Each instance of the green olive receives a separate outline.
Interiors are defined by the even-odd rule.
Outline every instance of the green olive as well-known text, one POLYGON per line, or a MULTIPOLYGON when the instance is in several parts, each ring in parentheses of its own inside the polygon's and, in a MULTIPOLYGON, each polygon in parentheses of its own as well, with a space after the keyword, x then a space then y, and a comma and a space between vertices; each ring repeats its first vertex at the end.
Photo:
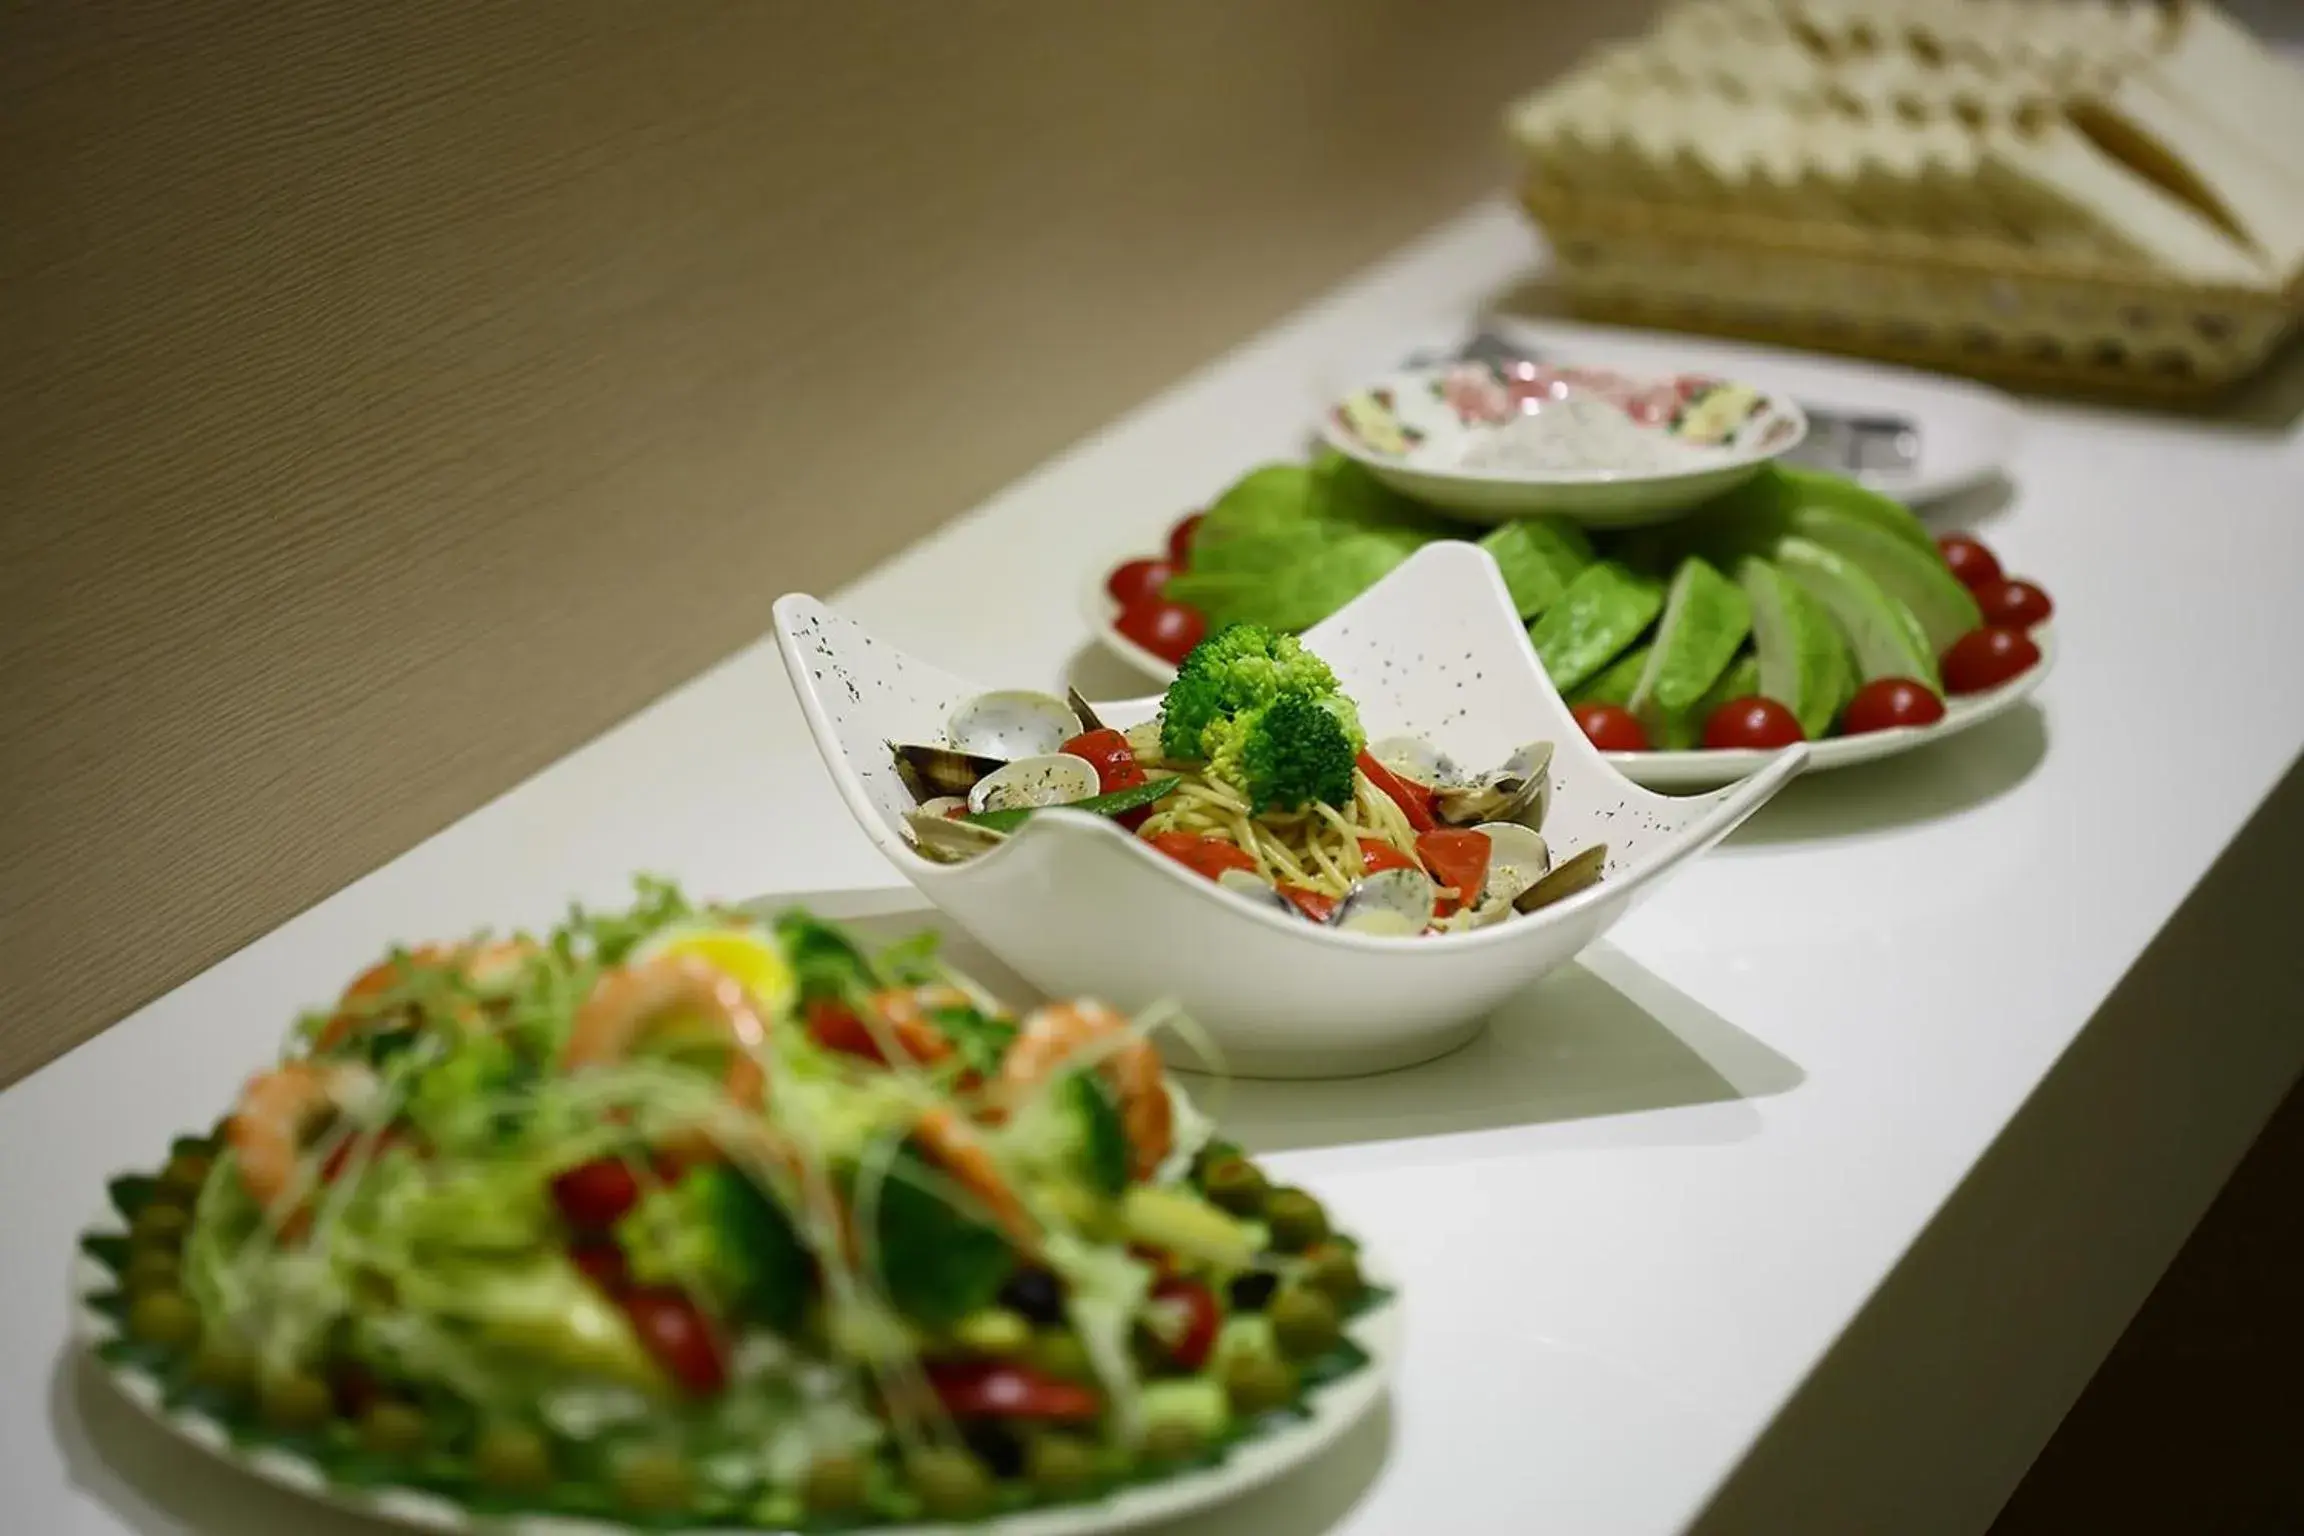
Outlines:
POLYGON ((333 1396, 326 1382, 310 1372, 292 1371, 268 1377, 260 1386, 260 1410, 265 1421, 276 1429, 293 1432, 315 1429, 328 1420, 333 1410, 333 1396))
POLYGON ((1184 1420, 1168 1419, 1151 1423, 1145 1429, 1141 1447, 1145 1460, 1156 1464, 1181 1462, 1197 1454, 1203 1445, 1203 1437, 1198 1427, 1184 1420))
POLYGON ((1328 1236, 1330 1229, 1325 1211, 1314 1197, 1299 1189, 1279 1189, 1271 1192, 1264 1202, 1263 1215, 1276 1245, 1286 1252, 1300 1252, 1313 1246, 1328 1236))
POLYGON ((181 1265, 178 1253, 166 1247, 149 1246, 133 1248, 122 1276, 122 1284, 132 1292, 175 1288, 179 1280, 181 1265))
POLYGON ((1035 1332, 1026 1353, 1032 1364, 1047 1374, 1069 1381, 1092 1382, 1096 1380, 1095 1370, 1084 1346, 1077 1336, 1065 1328, 1035 1332))
POLYGON ((1325 1294, 1341 1308, 1348 1305, 1359 1297, 1365 1286, 1356 1253, 1347 1245, 1331 1240, 1320 1244, 1307 1254, 1309 1262, 1303 1283, 1325 1294))
POLYGON ((201 1327, 198 1311, 182 1293, 173 1289, 154 1289, 136 1297, 131 1305, 128 1318, 128 1330, 138 1340, 173 1351, 190 1348, 199 1338, 201 1327))
POLYGON ((361 1421, 360 1432, 362 1442, 368 1450, 380 1456, 399 1458, 411 1457, 424 1448, 428 1438, 428 1421, 419 1409, 406 1404, 386 1402, 373 1406, 361 1421))
POLYGON ((472 1452, 473 1472, 482 1484, 501 1491, 532 1491, 548 1485, 553 1474, 549 1448, 542 1436, 531 1428, 516 1424, 498 1424, 487 1427, 479 1436, 472 1452))
POLYGON ((1026 1474, 1034 1487, 1057 1498, 1075 1496, 1089 1490, 1097 1480, 1099 1469, 1095 1447, 1076 1437, 1058 1434, 1044 1434, 1033 1439, 1027 1447, 1026 1474))
POLYGON ((159 1177, 158 1184, 162 1192, 177 1198, 188 1206, 194 1201, 204 1186, 212 1167, 212 1159, 206 1154, 184 1150, 172 1156, 159 1177))
POLYGON ((1005 1356, 1021 1354, 1031 1342, 1032 1326, 1023 1316, 1007 1308, 993 1307, 978 1310, 963 1317, 952 1328, 953 1341, 962 1348, 978 1354, 1005 1356))
POLYGON ((690 1469, 677 1451, 667 1447, 635 1448, 620 1459, 615 1467, 614 1482, 617 1498, 630 1509, 654 1513, 670 1513, 686 1505, 690 1494, 690 1469))
POLYGON ((237 1396, 247 1391, 254 1381, 254 1359, 251 1353, 228 1335, 210 1330, 203 1338, 191 1364, 192 1379, 200 1386, 237 1396))
POLYGON ((1244 1419, 1285 1406, 1294 1400, 1297 1388, 1296 1372, 1285 1363, 1261 1352, 1242 1351, 1226 1361, 1223 1371, 1223 1382, 1228 1400, 1235 1414, 1244 1419))
POLYGON ((1261 1172, 1243 1157, 1233 1156, 1212 1161, 1205 1171, 1202 1184, 1204 1194, 1213 1204, 1236 1215, 1251 1216, 1257 1214, 1265 1199, 1267 1184, 1261 1172))
POLYGON ((989 1476, 973 1457, 961 1450, 928 1446, 908 1458, 906 1472, 927 1513, 939 1519, 963 1519, 980 1512, 989 1501, 991 1488, 989 1476))
POLYGON ((817 1458, 808 1468, 802 1490, 807 1509, 820 1513, 846 1513, 863 1507, 868 1493, 869 1467, 862 1458, 854 1455, 835 1454, 817 1458))
POLYGON ((1290 1288, 1275 1299, 1268 1313, 1275 1341, 1284 1355, 1299 1362, 1316 1358, 1335 1346, 1341 1334, 1340 1316, 1333 1300, 1323 1292, 1304 1286, 1290 1288))
POLYGON ((155 1198, 142 1207, 130 1223, 130 1237, 138 1244, 172 1249, 181 1245, 190 1224, 189 1212, 184 1206, 155 1198))

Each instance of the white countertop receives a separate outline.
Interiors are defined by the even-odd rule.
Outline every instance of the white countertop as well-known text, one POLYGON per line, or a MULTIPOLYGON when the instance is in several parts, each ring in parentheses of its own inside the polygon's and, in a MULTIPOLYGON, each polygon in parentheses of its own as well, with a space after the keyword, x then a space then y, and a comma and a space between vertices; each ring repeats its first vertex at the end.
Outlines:
MULTIPOLYGON (((1409 1360, 1386 1420, 1209 1530, 1674 1532, 1685 1528, 2011 1120, 2303 746, 2304 444, 2284 437, 2059 407, 2039 409, 1988 535, 2012 571, 2037 576, 2057 597, 2061 667, 2032 709, 1908 760, 1803 782, 1467 1053, 1410 1074, 1355 1084, 1239 1087, 1232 1108, 1246 1130, 1386 1255, 1408 1298, 1409 1360)), ((712 895, 888 886, 895 877, 852 824, 814 756, 772 645, 765 639, 473 815, 0 1095, 0 1477, 11 1531, 66 1533, 368 1530, 205 1466, 136 1421, 64 1352, 66 1255, 114 1169, 154 1161, 173 1129, 209 1123, 298 1007, 325 997, 391 939, 553 919, 570 896, 615 901, 632 869, 664 871, 712 895)), ((1482 207, 1147 406, 837 595, 884 635, 988 680, 1055 685, 1088 641, 1072 602, 1082 569, 1160 530, 1250 462, 1292 450, 1334 361, 1417 341, 1528 267, 1533 242, 1502 203, 1482 207)), ((2220 1112, 2260 1116, 2304 1058, 2304 1030, 2251 1039, 2248 1078, 2220 1112)), ((1111 663, 1086 656, 1078 673, 1092 698, 1142 690, 1111 663)))

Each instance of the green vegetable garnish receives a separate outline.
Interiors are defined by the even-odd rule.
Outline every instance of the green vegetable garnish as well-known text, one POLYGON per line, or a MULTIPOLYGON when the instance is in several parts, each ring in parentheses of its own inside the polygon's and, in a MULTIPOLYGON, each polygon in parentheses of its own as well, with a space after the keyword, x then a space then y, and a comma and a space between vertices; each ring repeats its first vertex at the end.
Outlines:
POLYGON ((1352 703, 1339 693, 1320 698, 1292 692, 1210 726, 1206 738, 1211 744, 1209 775, 1242 791, 1255 812, 1299 809, 1316 801, 1340 807, 1352 801, 1357 757, 1365 741, 1352 703))
POLYGON ((1163 699, 1161 717, 1162 751, 1171 758, 1202 759, 1213 755, 1205 736, 1210 726, 1228 716, 1269 703, 1286 691, 1321 699, 1338 693, 1338 682, 1326 663, 1304 648, 1296 637, 1244 622, 1217 631, 1188 654, 1163 699))
POLYGON ((877 1236, 882 1286, 899 1313, 927 1327, 945 1327, 990 1303, 1014 1261, 1006 1240, 996 1229, 959 1208, 950 1195, 950 1181, 932 1169, 909 1144, 895 1157, 877 1191, 877 1236))
POLYGON ((1181 781, 1177 776, 1165 776, 1134 786, 1055 806, 1027 806, 971 814, 959 819, 1000 832, 1012 832, 1033 815, 1045 810, 1061 808, 1108 816, 1118 815, 1153 804, 1174 790, 1181 781))
POLYGON ((645 1283, 693 1286, 729 1314, 753 1317, 784 1334, 798 1328, 813 1280, 813 1265, 784 1212, 748 1179, 730 1166, 717 1164, 693 1170, 671 1187, 650 1192, 617 1224, 616 1235, 635 1278, 645 1283))

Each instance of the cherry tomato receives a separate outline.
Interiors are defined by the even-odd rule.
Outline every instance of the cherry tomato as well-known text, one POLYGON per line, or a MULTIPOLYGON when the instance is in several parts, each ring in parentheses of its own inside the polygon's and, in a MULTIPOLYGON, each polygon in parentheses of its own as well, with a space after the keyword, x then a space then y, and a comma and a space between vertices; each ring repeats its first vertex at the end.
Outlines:
POLYGON ((956 1419, 987 1418, 1029 1419, 1050 1422, 1083 1422, 1095 1420, 1102 1413, 1102 1401, 1091 1388, 1011 1362, 998 1360, 930 1361, 924 1369, 946 1412, 956 1419))
MULTIPOLYGON (((809 1037, 825 1049, 886 1065, 880 1037, 851 1009, 836 999, 822 996, 806 1004, 805 1017, 809 1037)), ((892 1010, 882 1008, 885 1032, 893 1037, 900 1051, 915 1065, 930 1066, 942 1062, 952 1054, 952 1044, 938 1027, 917 1015, 888 1017, 892 1010)))
POLYGON ((1627 709, 1610 704, 1590 703, 1575 707, 1572 716, 1594 747, 1604 752, 1633 752, 1649 750, 1649 744, 1645 730, 1637 718, 1627 709))
POLYGON ((1846 736, 1893 728, 1926 726, 1945 717, 1945 705, 1933 690, 1917 680, 1883 677, 1863 686, 1848 703, 1841 718, 1840 731, 1846 736))
POLYGON ((582 1230, 605 1231, 637 1204, 640 1191, 632 1171, 621 1158, 602 1157, 577 1165, 556 1176, 551 1183, 552 1196, 560 1212, 570 1225, 582 1230))
POLYGON ((1439 824, 1433 810, 1433 794, 1430 789, 1390 769, 1365 750, 1357 758, 1357 768, 1375 787, 1398 805, 1414 831, 1431 831, 1439 824))
POLYGON ((1203 514, 1193 513, 1179 521, 1171 531, 1167 545, 1169 561, 1178 569, 1188 568, 1192 542, 1203 519, 1203 514))
POLYGON ((1123 563, 1112 572, 1107 581, 1107 592, 1125 609, 1158 598, 1166 582, 1175 572, 1175 567, 1165 560, 1150 558, 1140 558, 1123 563))
POLYGON ((1138 762, 1124 735, 1118 730, 1105 728, 1084 733, 1064 743, 1060 749, 1062 753, 1082 758, 1094 765, 1098 773, 1100 794, 1145 784, 1148 776, 1138 762))
POLYGON ((1172 663, 1180 663, 1207 634, 1206 618, 1192 607, 1152 597, 1127 607, 1114 623, 1118 632, 1147 651, 1172 663))
POLYGON ((1706 750, 1770 750, 1794 744, 1806 739, 1797 719, 1782 703, 1762 697, 1754 696, 1729 701, 1714 711, 1705 723, 1702 740, 1706 750))
POLYGON ((1171 1277, 1154 1284, 1148 1299, 1178 1319, 1179 1324, 1172 1335, 1163 1328, 1161 1336, 1173 1363, 1186 1372, 1196 1371, 1210 1358, 1222 1318, 1214 1295, 1207 1287, 1193 1280, 1171 1277))
POLYGON ((2031 583, 2020 579, 2005 579, 1974 588, 1974 595, 1982 611, 1985 625, 2028 630, 2044 622, 2052 615, 2053 605, 2046 591, 2031 583))
POLYGON ((1980 541, 1965 535, 1950 535, 1938 540, 1939 551, 1954 576, 1972 591, 2001 578, 2002 569, 1995 555, 1980 541))
POLYGON ((1993 689, 2027 671, 2041 660, 2038 648, 2020 629, 1988 626, 1963 635, 1944 653, 1941 663, 1946 689, 1953 694, 1969 694, 1993 689))
POLYGON ((1438 886, 1452 889, 1454 894, 1441 896, 1440 915, 1450 914, 1464 904, 1477 901, 1487 877, 1492 848, 1488 835, 1471 829, 1443 828, 1419 834, 1415 844, 1418 856, 1438 886))
POLYGON ((1154 847, 1206 878, 1213 880, 1227 869, 1256 870, 1256 859, 1225 839, 1181 832, 1167 832, 1150 839, 1154 847))
POLYGON ((1294 905, 1308 919, 1317 923, 1326 923, 1337 903, 1337 898, 1300 886, 1283 884, 1277 887, 1280 894, 1294 905))
POLYGON ((1379 839, 1363 838, 1359 841, 1363 856, 1363 875, 1371 875, 1388 869, 1401 868, 1417 869, 1415 861, 1390 844, 1379 839))
POLYGON ((727 1385, 727 1364, 722 1345, 709 1321, 684 1291, 672 1285, 629 1288, 617 1297, 638 1339, 684 1390, 699 1397, 717 1393, 727 1385))
POLYGON ((628 1269, 622 1250, 611 1240, 602 1238, 578 1242, 569 1251, 570 1261, 592 1284, 604 1292, 613 1295, 621 1291, 629 1279, 628 1269))

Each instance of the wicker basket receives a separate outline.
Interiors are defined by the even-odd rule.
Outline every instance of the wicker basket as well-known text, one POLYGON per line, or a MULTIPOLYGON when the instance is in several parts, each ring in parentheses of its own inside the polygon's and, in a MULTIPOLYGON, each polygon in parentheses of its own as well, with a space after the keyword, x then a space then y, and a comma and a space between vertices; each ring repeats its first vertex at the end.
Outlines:
POLYGON ((2028 385, 2143 398, 2197 398, 2239 382, 2271 357, 2297 320, 2304 294, 2192 285, 2133 267, 2067 259, 2000 242, 1768 219, 1572 195, 1551 186, 1529 186, 1521 196, 1553 247, 1558 281, 1575 310, 1598 320, 1714 333, 1868 356, 2028 385))

